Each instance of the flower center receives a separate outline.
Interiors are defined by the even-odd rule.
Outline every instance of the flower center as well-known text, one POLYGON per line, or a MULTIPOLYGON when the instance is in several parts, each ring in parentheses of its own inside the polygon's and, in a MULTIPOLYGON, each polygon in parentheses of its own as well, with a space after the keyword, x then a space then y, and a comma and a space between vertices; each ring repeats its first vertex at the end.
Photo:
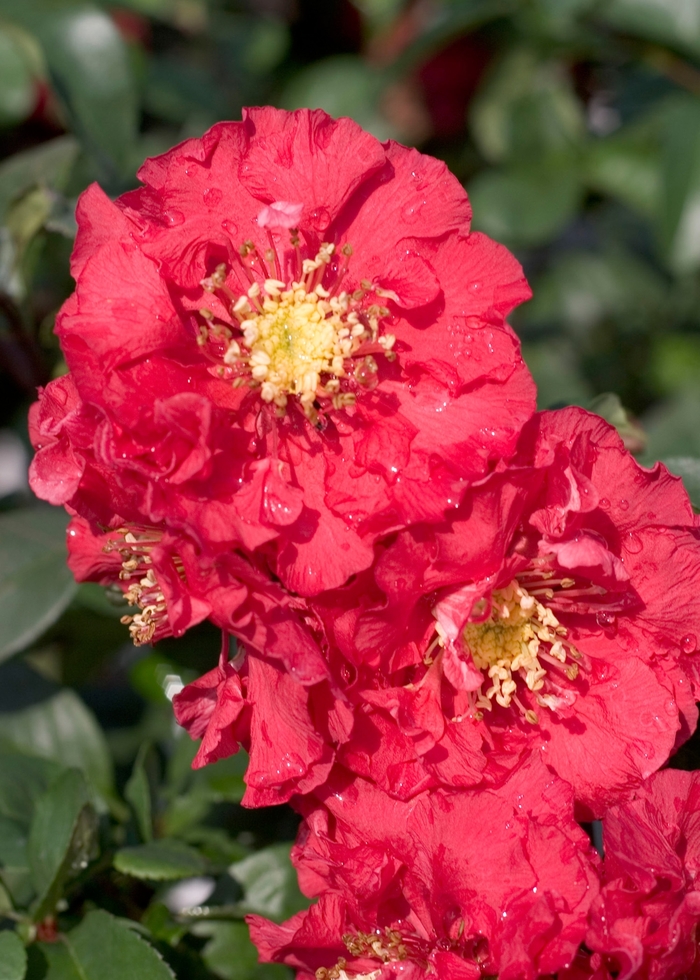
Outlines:
MULTIPOLYGON (((124 526, 115 532, 121 539, 109 542, 103 549, 107 553, 116 551, 122 556, 122 565, 119 575, 120 580, 129 583, 124 595, 129 605, 138 607, 138 613, 121 617, 121 622, 129 627, 130 635, 135 646, 144 645, 167 636, 171 635, 165 598, 157 582, 150 554, 152 547, 160 542, 161 534, 155 529, 131 529, 124 526)), ((184 575, 181 565, 174 559, 175 564, 180 574, 184 575)))
MULTIPOLYGON (((580 660, 580 655, 567 638, 567 629, 560 624, 553 612, 525 589, 516 579, 507 586, 492 593, 491 610, 487 619, 479 622, 469 622, 463 629, 463 639, 477 668, 487 673, 492 685, 477 697, 477 706, 491 710, 491 699, 504 707, 509 707, 513 701, 530 723, 537 723, 537 713, 523 706, 516 693, 519 679, 533 693, 543 691, 548 670, 553 667, 563 670, 568 680, 574 680, 578 674, 579 666, 571 661, 580 660)), ((547 694, 537 696, 538 704, 547 705, 547 694)), ((560 584, 565 588, 575 585, 573 580, 565 579, 560 584)))
POLYGON ((364 301, 370 293, 378 297, 393 295, 365 280, 352 294, 338 289, 347 272, 352 249, 348 244, 337 251, 332 243, 322 243, 314 259, 301 257, 298 229, 289 228, 291 249, 281 252, 272 235, 267 217, 263 223, 262 212, 258 222, 267 228, 271 247, 262 256, 252 242, 245 242, 240 251, 240 261, 251 284, 246 293, 238 296, 226 285, 227 269, 223 264, 200 283, 205 291, 222 297, 230 314, 232 326, 219 322, 211 310, 201 308, 197 342, 217 365, 211 370, 219 377, 231 380, 236 388, 243 384, 259 389, 262 400, 275 406, 279 415, 284 414, 290 397, 296 398, 306 417, 316 425, 320 410, 345 408, 355 403, 358 390, 374 388, 378 382, 376 353, 393 360, 394 335, 381 333, 381 320, 390 314, 386 307, 364 301))

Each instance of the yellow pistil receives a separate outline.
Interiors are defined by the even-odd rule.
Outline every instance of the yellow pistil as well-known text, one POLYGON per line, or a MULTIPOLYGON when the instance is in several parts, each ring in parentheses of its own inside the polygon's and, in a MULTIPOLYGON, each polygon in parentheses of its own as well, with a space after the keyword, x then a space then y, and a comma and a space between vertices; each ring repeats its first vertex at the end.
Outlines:
MULTIPOLYGON (((355 404, 355 392, 341 389, 341 379, 352 376, 359 387, 372 387, 376 382, 377 366, 371 352, 382 352, 390 357, 396 337, 388 334, 380 336, 380 319, 389 313, 387 308, 374 305, 361 309, 360 302, 371 287, 367 282, 355 293, 332 294, 320 284, 334 250, 334 245, 323 243, 315 259, 304 260, 300 279, 288 285, 279 279, 267 278, 263 283, 253 282, 246 294, 230 302, 231 315, 237 320, 240 334, 213 323, 210 310, 199 311, 207 323, 201 325, 199 343, 204 346, 210 341, 223 348, 223 364, 236 373, 235 385, 243 383, 247 374, 250 386, 259 387, 262 400, 274 404, 282 415, 290 395, 296 397, 307 417, 315 423, 318 414, 315 402, 329 401, 335 409, 355 404)), ((201 284, 208 292, 225 291, 226 266, 221 266, 201 284)))
MULTIPOLYGON (((579 656, 574 647, 565 639, 567 632, 551 611, 514 580, 506 587, 493 593, 491 614, 486 621, 468 623, 464 629, 463 636, 476 667, 487 672, 493 685, 478 699, 480 707, 490 707, 488 701, 493 699, 503 707, 509 707, 516 694, 517 686, 516 677, 520 677, 530 691, 537 692, 544 688, 547 671, 542 663, 566 664, 568 655, 576 660, 579 656)), ((573 680, 579 671, 577 665, 569 663, 564 672, 573 680)), ((533 710, 525 710, 525 718, 535 724, 538 718, 533 710)))

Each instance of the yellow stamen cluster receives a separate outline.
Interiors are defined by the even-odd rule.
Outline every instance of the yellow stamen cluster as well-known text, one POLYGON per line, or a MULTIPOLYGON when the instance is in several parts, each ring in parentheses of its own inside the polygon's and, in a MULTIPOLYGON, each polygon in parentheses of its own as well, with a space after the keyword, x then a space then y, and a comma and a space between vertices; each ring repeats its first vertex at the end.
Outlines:
POLYGON ((406 960, 408 953, 401 936, 396 930, 386 928, 383 932, 347 934, 342 937, 346 947, 353 956, 362 956, 376 958, 384 962, 406 960))
POLYGON ((103 548, 105 552, 118 551, 123 559, 119 579, 130 583, 124 595, 129 605, 136 606, 141 610, 136 614, 123 616, 120 621, 128 627, 134 646, 146 645, 152 641, 159 627, 167 625, 167 608, 164 596, 158 584, 149 554, 151 547, 160 540, 160 534, 156 532, 135 533, 127 528, 121 528, 115 533, 120 535, 123 540, 112 542, 103 548))
MULTIPOLYGON (((363 353, 362 348, 372 344, 370 351, 379 349, 389 357, 396 338, 388 333, 380 337, 380 320, 389 313, 387 308, 375 305, 360 309, 359 302, 372 285, 363 282, 361 289, 352 294, 333 295, 320 284, 334 250, 334 245, 323 243, 315 259, 303 260, 301 278, 288 285, 278 279, 266 278, 262 286, 255 281, 245 294, 231 303, 231 313, 238 321, 240 335, 234 336, 231 330, 212 323, 213 315, 208 309, 199 311, 207 323, 200 328, 200 344, 205 345, 211 339, 224 346, 223 364, 236 372, 235 384, 247 383, 259 388, 262 400, 276 406, 280 414, 284 412, 289 396, 295 396, 309 419, 315 423, 318 414, 313 402, 329 401, 335 409, 354 405, 356 394, 342 389, 340 379, 352 376, 361 387, 372 387, 376 382, 377 366, 371 352, 363 353), (353 365, 352 358, 362 359, 353 365)), ((225 289, 226 267, 221 266, 201 284, 209 292, 225 289)))
MULTIPOLYGON (((578 651, 566 640, 567 630, 559 622, 552 611, 541 603, 515 580, 506 587, 493 593, 491 614, 486 621, 468 623, 464 629, 463 637, 476 667, 487 672, 493 685, 478 698, 478 706, 489 708, 491 698, 504 707, 509 707, 517 691, 516 675, 520 677, 530 691, 537 692, 543 688, 547 672, 542 662, 566 664, 568 656, 578 660, 578 651)), ((578 676, 577 664, 569 664, 564 670, 571 680, 578 676)), ((535 711, 528 710, 524 713, 528 721, 537 723, 535 711)))
POLYGON ((378 980, 381 974, 381 968, 368 973, 358 974, 348 974, 346 971, 346 960, 341 957, 338 961, 336 965, 329 969, 324 967, 319 968, 315 972, 316 980, 378 980))

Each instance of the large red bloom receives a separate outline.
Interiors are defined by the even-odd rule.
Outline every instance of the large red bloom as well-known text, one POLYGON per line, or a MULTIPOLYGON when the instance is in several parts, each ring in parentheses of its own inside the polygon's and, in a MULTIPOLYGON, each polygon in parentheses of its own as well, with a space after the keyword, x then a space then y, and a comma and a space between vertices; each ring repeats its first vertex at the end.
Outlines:
POLYGON ((421 979, 432 975, 441 980, 472 980, 497 973, 499 980, 530 980, 570 964, 584 935, 588 908, 598 889, 597 858, 584 834, 574 822, 571 788, 550 774, 538 758, 518 768, 501 787, 479 791, 424 793, 408 803, 396 801, 371 784, 336 770, 319 801, 297 801, 307 816, 293 854, 303 892, 320 898, 318 904, 279 926, 253 915, 248 921, 262 960, 284 962, 298 969, 300 978, 362 976, 421 979))
POLYGON ((676 744, 688 737, 698 718, 690 687, 697 687, 697 624, 700 619, 700 549, 696 519, 680 482, 659 465, 650 471, 637 466, 610 425, 580 409, 538 414, 525 427, 515 456, 467 494, 447 523, 404 530, 380 552, 375 568, 346 587, 312 601, 330 636, 330 661, 341 657, 352 665, 346 692, 357 706, 355 728, 341 755, 345 765, 403 799, 431 784, 462 785, 493 778, 521 752, 535 751, 574 787, 578 801, 595 815, 621 799, 664 763, 676 744))
POLYGON ((506 250, 468 228, 470 213, 466 194, 442 163, 393 143, 381 144, 348 119, 334 121, 322 112, 254 109, 239 123, 225 123, 145 164, 139 174, 145 186, 111 203, 95 185, 81 197, 73 265, 78 287, 59 315, 56 328, 72 375, 49 384, 32 416, 32 435, 37 451, 30 478, 37 494, 111 527, 124 522, 184 530, 210 552, 263 549, 274 571, 289 589, 307 596, 338 585, 371 564, 376 536, 424 520, 439 519, 456 504, 465 486, 484 475, 491 461, 512 449, 521 425, 533 410, 534 388, 505 315, 530 295, 519 265, 506 250))

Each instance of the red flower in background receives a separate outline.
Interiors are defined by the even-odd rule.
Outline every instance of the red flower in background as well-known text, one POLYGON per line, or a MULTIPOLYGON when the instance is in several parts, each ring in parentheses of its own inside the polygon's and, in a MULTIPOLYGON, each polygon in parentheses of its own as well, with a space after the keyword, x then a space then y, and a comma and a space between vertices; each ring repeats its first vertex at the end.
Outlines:
POLYGON ((334 121, 321 112, 255 109, 240 123, 225 123, 145 164, 139 174, 146 186, 111 203, 95 185, 81 197, 73 265, 78 287, 58 317, 57 328, 72 376, 49 384, 33 417, 34 460, 31 483, 39 495, 107 526, 129 523, 181 529, 211 552, 263 549, 273 570, 290 590, 308 595, 339 584, 371 564, 376 536, 421 520, 439 519, 494 459, 512 449, 521 424, 533 410, 534 392, 515 337, 503 318, 530 294, 520 268, 506 250, 468 229, 469 207, 465 192, 440 162, 395 144, 381 144, 348 119, 334 121))
POLYGON ((381 978, 435 976, 444 980, 476 980, 483 975, 498 975, 501 980, 530 980, 570 964, 584 935, 588 908, 598 889, 597 856, 574 819, 571 788, 551 774, 537 758, 518 768, 499 788, 453 793, 440 790, 423 794, 408 803, 396 801, 365 781, 337 770, 316 802, 311 797, 296 801, 307 817, 292 855, 304 893, 320 897, 318 903, 280 926, 253 915, 247 918, 263 961, 283 962, 299 970, 298 977, 334 978, 357 975, 381 978))
POLYGON ((700 773, 666 770, 651 777, 635 794, 634 799, 609 811, 604 819, 604 887, 592 906, 586 944, 594 953, 590 959, 588 975, 600 979, 675 980, 700 976, 700 956, 698 952, 697 933, 700 917, 700 773))

